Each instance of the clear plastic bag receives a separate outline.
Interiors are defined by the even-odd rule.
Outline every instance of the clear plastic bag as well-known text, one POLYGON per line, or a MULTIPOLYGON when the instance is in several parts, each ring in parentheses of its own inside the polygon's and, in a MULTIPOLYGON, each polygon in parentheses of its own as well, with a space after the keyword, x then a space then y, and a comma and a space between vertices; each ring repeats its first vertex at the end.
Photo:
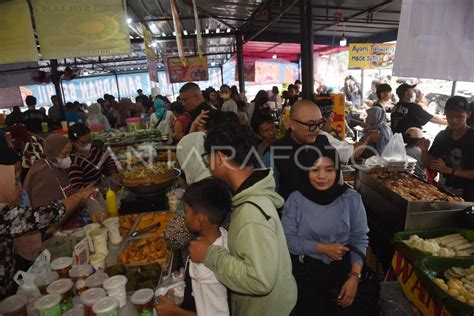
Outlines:
POLYGON ((390 161, 401 161, 405 162, 407 160, 407 156, 406 154, 404 141, 402 135, 403 134, 397 133, 392 136, 392 137, 388 143, 382 154, 382 158, 385 160, 390 161))
POLYGON ((97 223, 102 223, 104 220, 108 218, 108 215, 106 202, 104 198, 103 198, 101 194, 97 194, 96 196, 91 196, 87 201, 87 208, 92 222, 97 223))

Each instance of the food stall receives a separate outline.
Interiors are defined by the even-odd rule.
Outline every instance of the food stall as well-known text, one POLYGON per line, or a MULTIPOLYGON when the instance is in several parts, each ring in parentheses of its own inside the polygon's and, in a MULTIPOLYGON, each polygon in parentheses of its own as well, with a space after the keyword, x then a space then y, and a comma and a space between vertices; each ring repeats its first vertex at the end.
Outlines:
POLYGON ((421 315, 471 315, 474 311, 474 282, 474 232, 468 218, 467 212, 474 204, 445 192, 405 171, 391 171, 381 168, 376 168, 369 171, 356 170, 355 187, 361 194, 367 213, 370 230, 370 243, 377 256, 388 271, 386 281, 398 281, 405 296, 421 315))
POLYGON ((44 250, 37 259, 33 267, 27 272, 19 272, 17 280, 20 286, 17 295, 8 298, 0 303, 0 311, 14 303, 16 307, 15 311, 10 311, 12 315, 29 315, 38 312, 43 315, 81 315, 81 311, 85 311, 85 316, 106 313, 110 315, 153 315, 155 295, 165 295, 179 303, 184 293, 183 272, 172 272, 177 269, 177 254, 170 250, 164 236, 165 227, 173 218, 178 210, 183 190, 175 187, 181 171, 175 167, 176 154, 168 150, 162 150, 163 140, 160 135, 148 130, 133 133, 117 132, 94 135, 94 139, 104 141, 108 147, 106 153, 116 153, 116 162, 122 165, 120 169, 120 188, 116 193, 109 189, 105 197, 100 193, 88 200, 86 210, 88 214, 86 223, 63 229, 58 235, 44 242, 44 250), (145 157, 133 150, 144 144, 151 147, 154 151, 145 157))

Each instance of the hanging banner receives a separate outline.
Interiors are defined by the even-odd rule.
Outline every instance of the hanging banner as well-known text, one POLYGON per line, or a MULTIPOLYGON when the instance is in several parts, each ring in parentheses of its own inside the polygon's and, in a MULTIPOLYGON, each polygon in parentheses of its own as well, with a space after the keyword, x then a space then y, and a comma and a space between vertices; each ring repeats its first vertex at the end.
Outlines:
POLYGON ((150 31, 145 27, 143 25, 142 29, 144 37, 144 49, 147 61, 147 68, 150 76, 150 80, 154 82, 158 82, 158 69, 156 63, 156 55, 154 50, 151 45, 152 43, 152 35, 150 31))
POLYGON ((443 0, 402 0, 400 19, 398 30, 397 43, 398 47, 393 70, 394 75, 408 77, 474 82, 474 72, 471 64, 474 59, 474 2, 470 0, 447 1, 443 0))
POLYGON ((130 51, 130 41, 128 29, 125 0, 93 0, 72 2, 68 0, 33 0, 33 10, 40 43, 40 48, 44 59, 51 59, 113 55, 128 55, 130 51))
POLYGON ((383 69, 392 68, 395 55, 396 43, 357 43, 355 44, 349 44, 349 62, 348 69, 383 69))
POLYGON ((35 41, 33 31, 28 4, 25 0, 15 0, 13 1, 0 3, 0 41, 1 45, 0 60, 0 64, 5 64, 30 61, 35 61, 38 59, 38 55, 35 41))
POLYGON ((173 83, 183 82, 200 81, 205 81, 209 80, 208 64, 207 57, 199 58, 201 57, 187 57, 184 65, 180 58, 167 58, 167 70, 170 82, 173 83))
POLYGON ((196 29, 196 33, 197 45, 198 53, 199 57, 202 57, 202 46, 203 44, 201 31, 200 22, 198 15, 197 7, 195 1, 197 0, 192 0, 194 16, 194 18, 196 29))
POLYGON ((185 59, 183 45, 182 32, 181 23, 180 23, 178 11, 174 0, 170 0, 170 4, 173 21, 174 30, 176 38, 176 42, 178 50, 178 54, 183 64, 185 63, 185 59))
POLYGON ((8 88, 0 88, 0 108, 11 108, 17 106, 21 107, 23 106, 23 102, 22 95, 21 95, 19 87, 10 87, 8 88))
MULTIPOLYGON (((244 62, 244 81, 249 82, 255 82, 256 64, 256 62, 254 61, 250 61, 248 62, 244 62)), ((238 75, 237 63, 236 62, 235 75, 235 81, 237 81, 239 80, 238 75)))

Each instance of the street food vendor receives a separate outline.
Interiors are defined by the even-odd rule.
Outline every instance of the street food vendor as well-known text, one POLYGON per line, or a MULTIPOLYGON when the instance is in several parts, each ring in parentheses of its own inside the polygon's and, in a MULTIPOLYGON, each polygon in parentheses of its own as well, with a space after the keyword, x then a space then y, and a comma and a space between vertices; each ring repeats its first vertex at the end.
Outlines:
POLYGON ((467 120, 471 115, 471 111, 468 102, 465 97, 457 96, 453 96, 446 102, 445 111, 448 123, 448 128, 440 132, 436 137, 430 149, 428 151, 429 141, 425 139, 421 143, 422 154, 422 158, 424 165, 437 172, 441 173, 440 186, 450 192, 462 197, 467 201, 474 201, 474 130, 467 125, 467 120))
POLYGON ((71 186, 76 189, 92 184, 97 184, 100 182, 103 175, 118 178, 118 170, 116 165, 112 158, 107 153, 104 149, 97 145, 92 146, 91 132, 85 124, 79 123, 69 127, 68 134, 69 138, 72 142, 73 146, 73 154, 71 166, 68 171, 68 175, 70 179, 71 186))

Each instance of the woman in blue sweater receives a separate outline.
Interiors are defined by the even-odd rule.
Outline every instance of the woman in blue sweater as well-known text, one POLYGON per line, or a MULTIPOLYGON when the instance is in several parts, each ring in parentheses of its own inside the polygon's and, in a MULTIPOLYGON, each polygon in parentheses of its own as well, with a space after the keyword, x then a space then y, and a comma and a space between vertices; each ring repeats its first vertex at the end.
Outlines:
POLYGON ((359 193, 345 185, 338 184, 341 172, 336 149, 330 148, 323 151, 315 160, 313 167, 309 172, 309 182, 290 195, 285 204, 283 212, 282 222, 293 263, 293 272, 298 285, 298 300, 295 310, 297 315, 351 315, 351 306, 356 296, 358 284, 363 263, 363 259, 356 254, 349 251, 346 245, 352 245, 364 253, 368 245, 368 229, 366 213, 359 193))

